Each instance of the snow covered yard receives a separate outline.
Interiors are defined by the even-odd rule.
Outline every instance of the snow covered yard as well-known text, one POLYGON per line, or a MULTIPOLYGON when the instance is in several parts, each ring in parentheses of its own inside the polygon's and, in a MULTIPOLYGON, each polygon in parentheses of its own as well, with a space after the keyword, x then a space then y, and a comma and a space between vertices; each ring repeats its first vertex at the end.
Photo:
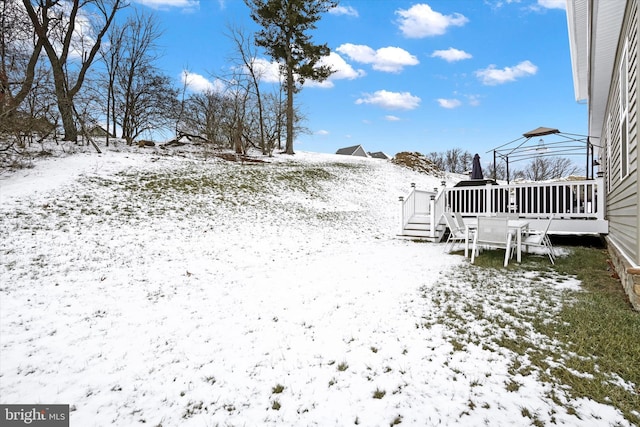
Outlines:
POLYGON ((418 425, 630 425, 616 408, 584 399, 571 399, 561 387, 544 382, 528 360, 500 345, 500 340, 520 340, 528 346, 553 348, 553 341, 536 333, 527 319, 531 310, 556 310, 564 291, 579 288, 577 280, 547 272, 498 271, 470 266, 462 256, 444 254, 442 246, 397 239, 399 202, 413 181, 421 188, 438 187, 441 180, 378 160, 307 153, 271 160, 269 164, 238 163, 189 155, 164 155, 158 150, 141 153, 112 151, 45 160, 1 180, 0 391, 3 403, 60 403, 72 405, 71 426, 133 425, 192 426, 241 425, 418 425))

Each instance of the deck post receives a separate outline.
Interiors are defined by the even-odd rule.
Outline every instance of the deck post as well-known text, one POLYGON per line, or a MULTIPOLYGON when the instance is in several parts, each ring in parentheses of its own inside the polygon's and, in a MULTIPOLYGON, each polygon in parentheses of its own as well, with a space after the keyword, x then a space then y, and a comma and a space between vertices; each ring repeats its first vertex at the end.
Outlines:
POLYGON ((435 231, 436 227, 435 220, 435 195, 431 195, 429 203, 430 203, 429 215, 430 217, 430 236, 431 238, 435 238, 435 231))
POLYGON ((400 226, 399 235, 404 235, 405 218, 404 217, 404 198, 405 197, 401 196, 399 198, 401 215, 400 216, 400 226))
POLYGON ((596 183, 596 196, 597 204, 596 202, 597 213, 597 217, 600 221, 605 219, 606 187, 605 189, 604 177, 599 177, 595 179, 596 183))

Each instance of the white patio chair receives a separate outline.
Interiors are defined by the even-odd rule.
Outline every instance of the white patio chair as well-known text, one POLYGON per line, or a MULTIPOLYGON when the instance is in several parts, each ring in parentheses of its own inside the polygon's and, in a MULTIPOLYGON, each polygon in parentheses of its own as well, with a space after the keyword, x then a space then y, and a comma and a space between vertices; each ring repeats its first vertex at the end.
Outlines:
POLYGON ((474 263, 480 245, 486 245, 495 248, 505 248, 504 266, 506 267, 510 258, 511 252, 512 233, 509 232, 508 223, 508 218, 504 217, 478 217, 478 225, 474 235, 471 258, 471 263, 474 263))
POLYGON ((446 225, 449 230, 449 236, 445 244, 444 250, 450 253, 456 243, 464 243, 466 240, 466 230, 464 227, 460 227, 457 222, 453 213, 449 212, 444 212, 443 216, 446 225))
POLYGON ((466 225, 462 216, 460 212, 454 212, 454 216, 457 223, 459 227, 466 230, 466 225))
POLYGON ((547 254, 552 264, 556 264, 555 263, 556 256, 548 234, 548 231, 553 220, 553 216, 551 216, 548 221, 544 230, 530 230, 528 236, 522 240, 522 245, 527 248, 530 247, 534 247, 542 249, 543 254, 547 254))

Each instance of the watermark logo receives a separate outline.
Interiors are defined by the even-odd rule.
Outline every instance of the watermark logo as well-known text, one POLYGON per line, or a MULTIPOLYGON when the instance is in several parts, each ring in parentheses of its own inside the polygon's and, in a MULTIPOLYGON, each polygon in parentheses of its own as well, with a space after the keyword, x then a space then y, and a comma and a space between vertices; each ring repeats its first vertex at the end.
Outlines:
POLYGON ((24 426, 47 427, 69 427, 69 405, 58 405, 60 404, 44 405, 40 404, 36 405, 32 404, 0 404, 0 426, 5 427, 24 426))

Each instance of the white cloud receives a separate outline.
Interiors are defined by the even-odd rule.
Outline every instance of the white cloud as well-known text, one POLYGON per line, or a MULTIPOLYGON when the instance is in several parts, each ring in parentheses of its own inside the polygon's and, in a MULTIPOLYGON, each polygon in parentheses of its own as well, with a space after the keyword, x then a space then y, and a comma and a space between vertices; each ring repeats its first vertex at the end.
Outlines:
POLYGON ((372 64, 373 69, 386 72, 401 72, 405 66, 411 66, 419 64, 418 58, 405 50, 397 47, 386 47, 375 50, 368 46, 364 45, 358 45, 347 43, 336 48, 336 51, 346 55, 353 60, 361 63, 372 64))
POLYGON ((331 80, 347 79, 351 80, 365 76, 366 72, 361 69, 355 69, 349 64, 339 55, 332 51, 328 57, 324 57, 319 61, 321 65, 327 65, 331 67, 331 69, 335 71, 330 77, 331 80))
POLYGON ((326 130, 319 130, 315 133, 318 135, 324 136, 329 135, 330 132, 326 130))
POLYGON ((329 10, 330 15, 331 14, 338 15, 345 15, 349 16, 358 17, 359 15, 358 11, 354 8, 351 6, 341 6, 339 5, 329 10))
POLYGON ((460 100, 456 99, 447 99, 439 98, 441 99, 437 99, 437 101, 442 108, 451 109, 453 109, 461 106, 462 104, 460 100))
POLYGON ((506 4, 516 3, 520 3, 520 0, 485 0, 485 3, 492 7, 493 8, 498 9, 502 7, 506 4))
POLYGON ((356 104, 369 104, 378 106, 387 109, 398 109, 411 110, 417 108, 422 100, 419 97, 412 95, 408 92, 392 92, 384 90, 380 90, 372 94, 365 94, 363 97, 356 100, 356 104))
POLYGON ((386 117, 385 115, 385 120, 390 121, 398 121, 402 120, 398 117, 393 115, 387 115, 386 117))
POLYGON ((474 107, 480 105, 480 97, 477 95, 466 95, 469 105, 474 107))
MULTIPOLYGON (((309 79, 305 80, 305 87, 314 87, 329 88, 334 87, 334 80, 348 79, 351 80, 365 76, 366 72, 360 69, 356 70, 352 66, 345 62, 341 56, 334 52, 330 52, 329 56, 320 59, 317 65, 326 65, 335 71, 330 77, 322 82, 317 82, 309 79)), ((262 58, 259 58, 254 61, 255 70, 261 77, 261 81, 267 83, 277 83, 281 81, 282 77, 280 73, 280 68, 279 63, 262 58)))
POLYGON ((224 84, 218 80, 212 82, 205 77, 196 73, 192 73, 187 70, 183 70, 180 77, 182 84, 186 84, 191 91, 199 93, 206 92, 220 91, 224 90, 224 84))
POLYGON ((253 63, 254 69, 256 73, 260 76, 262 82, 269 83, 278 83, 281 81, 280 68, 279 63, 262 58, 256 58, 253 63))
POLYGON ((480 79, 483 84, 488 85, 497 85, 517 80, 519 78, 535 75, 537 73, 538 67, 529 61, 527 59, 513 67, 506 67, 502 69, 497 69, 495 65, 491 65, 485 69, 479 70, 475 72, 476 76, 480 79))
MULTIPOLYGON (((539 12, 544 9, 557 9, 566 10, 566 0, 537 0, 537 2, 526 7, 525 9, 528 9, 532 11, 539 12)), ((522 0, 484 0, 488 5, 495 9, 499 9, 507 5, 514 4, 520 4, 522 0)))
POLYGON ((179 8, 188 11, 194 11, 199 9, 200 0, 135 0, 136 2, 155 9, 160 10, 167 10, 171 8, 179 8))
POLYGON ((538 5, 543 8, 554 9, 560 9, 565 10, 566 8, 566 0, 538 0, 538 5))
POLYGON ((446 50, 437 50, 432 53, 431 57, 438 57, 448 62, 453 62, 472 58, 472 55, 464 51, 453 48, 450 48, 446 50))
POLYGON ((445 33, 450 26, 462 26, 469 22, 468 18, 459 13, 455 13, 451 15, 444 15, 435 11, 428 4, 416 4, 407 10, 399 9, 395 13, 400 16, 399 26, 404 36, 410 38, 420 38, 445 34, 445 33))
POLYGON ((358 72, 354 70, 338 55, 331 51, 329 56, 323 57, 317 62, 319 66, 327 65, 335 72, 328 78, 320 82, 310 79, 306 79, 304 83, 304 87, 312 87, 329 89, 334 87, 334 80, 341 79, 353 79, 359 77, 358 72))

